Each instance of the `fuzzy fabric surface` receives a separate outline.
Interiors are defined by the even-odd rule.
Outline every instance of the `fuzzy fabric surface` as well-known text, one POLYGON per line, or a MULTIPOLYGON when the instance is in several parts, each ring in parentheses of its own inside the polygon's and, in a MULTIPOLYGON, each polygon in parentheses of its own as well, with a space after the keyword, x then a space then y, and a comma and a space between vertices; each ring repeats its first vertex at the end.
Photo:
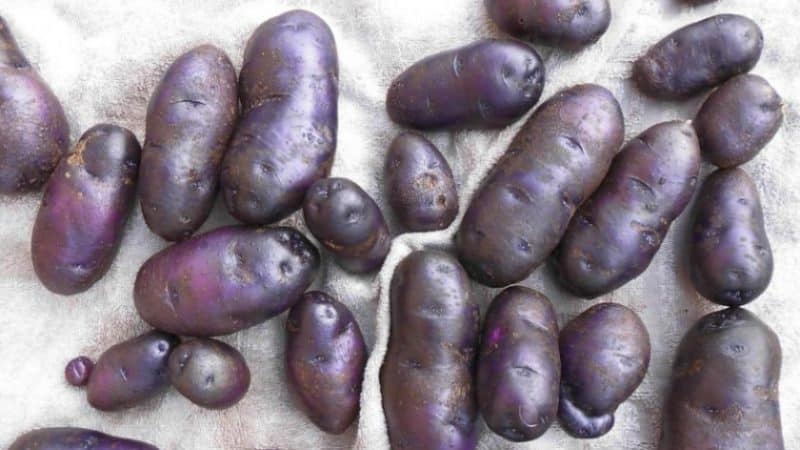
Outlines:
MULTIPOLYGON (((130 128, 143 141, 145 113, 150 94, 170 63, 183 52, 204 42, 224 48, 239 69, 246 40, 260 22, 293 8, 306 8, 325 18, 336 36, 340 64, 339 141, 332 175, 352 178, 379 202, 397 237, 381 272, 368 276, 347 275, 327 255, 315 286, 333 295, 353 309, 372 351, 365 373, 360 420, 340 437, 323 434, 301 413, 288 391, 283 363, 285 315, 223 339, 243 352, 252 371, 252 386, 244 401, 229 410, 214 412, 196 407, 173 390, 139 407, 120 413, 101 413, 90 408, 82 391, 65 384, 63 368, 72 357, 83 354, 96 358, 105 348, 148 329, 133 308, 132 289, 136 271, 149 256, 168 244, 147 229, 138 206, 128 223, 121 250, 108 274, 86 293, 66 298, 49 293, 38 281, 32 267, 29 245, 40 194, 0 198, 0 448, 8 446, 16 436, 33 427, 80 426, 150 442, 164 450, 245 449, 345 449, 382 450, 388 448, 378 375, 390 333, 388 287, 395 265, 410 251, 427 247, 449 249, 460 217, 447 231, 402 235, 386 204, 381 174, 389 141, 401 130, 386 116, 384 98, 391 79, 422 56, 501 34, 488 19, 481 0, 135 0, 1 0, 0 10, 27 56, 60 99, 68 115, 73 143, 87 127, 106 121, 130 128)), ((781 403, 786 449, 800 449, 800 310, 794 299, 793 279, 800 269, 800 156, 792 146, 800 141, 800 95, 797 21, 800 11, 798 0, 721 0, 703 7, 680 6, 679 0, 611 0, 613 17, 610 29, 597 44, 575 54, 537 46, 546 64, 547 78, 543 100, 564 87, 583 82, 597 82, 613 91, 623 107, 628 140, 659 121, 692 118, 704 96, 681 102, 662 102, 643 97, 630 82, 631 63, 652 44, 676 28, 717 13, 730 12, 751 16, 765 31, 765 49, 755 72, 767 78, 786 101, 784 126, 765 150, 745 167, 758 183, 775 258, 775 272, 770 288, 748 308, 778 332, 783 348, 781 403)), ((648 450, 657 448, 663 399, 676 346, 684 333, 700 316, 717 308, 694 292, 686 273, 686 241, 690 214, 684 214, 675 224, 646 273, 603 299, 632 307, 648 326, 653 346, 650 369, 642 385, 616 413, 616 426, 607 436, 590 442, 571 439, 556 424, 545 436, 532 443, 514 445, 492 434, 479 418, 480 449, 648 450)), ((522 124, 522 119, 504 130, 427 133, 449 161, 457 180, 462 214, 473 192, 522 124)), ((561 325, 592 304, 569 295, 555 281, 551 267, 542 267, 523 283, 543 292, 555 303, 561 325)), ((203 231, 233 222, 220 200, 203 231)), ((483 312, 497 290, 473 285, 483 312)), ((284 221, 307 232, 299 213, 284 221)))

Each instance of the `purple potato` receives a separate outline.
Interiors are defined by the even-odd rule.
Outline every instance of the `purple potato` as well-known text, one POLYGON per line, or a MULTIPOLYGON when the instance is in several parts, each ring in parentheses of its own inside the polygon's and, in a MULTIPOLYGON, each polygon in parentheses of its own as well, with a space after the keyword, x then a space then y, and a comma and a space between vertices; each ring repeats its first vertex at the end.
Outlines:
POLYGON ((753 314, 743 309, 734 308, 715 312, 702 317, 687 333, 680 344, 673 367, 671 385, 664 410, 660 450, 755 450, 784 450, 779 406, 779 383, 782 354, 777 335, 753 314))
POLYGON ((388 200, 399 222, 408 230, 413 232, 430 231, 445 229, 454 221, 459 209, 456 186, 450 166, 435 146, 422 135, 412 132, 403 132, 394 139, 387 154, 384 170, 384 175, 388 200))
POLYGON ((242 105, 242 115, 222 165, 221 182, 225 201, 231 214, 245 223, 267 224, 283 219, 301 207, 306 191, 314 182, 328 175, 333 162, 337 137, 338 65, 336 45, 330 29, 322 19, 307 11, 295 10, 270 19, 258 27, 248 42, 239 81, 239 95, 242 105))
POLYGON ((763 34, 758 25, 748 18, 732 14, 723 14, 710 17, 674 31, 652 47, 634 63, 633 78, 642 91, 653 97, 667 99, 683 99, 720 84, 734 76, 748 71, 753 68, 759 59, 763 48, 763 34))
POLYGON ((70 361, 65 368, 65 380, 71 385, 77 387, 85 386, 89 380, 94 367, 94 362, 89 358, 85 356, 81 356, 75 358, 70 361))
POLYGON ((159 450, 155 446, 142 442, 113 436, 97 431, 79 428, 68 428, 42 428, 30 431, 18 437, 10 446, 8 450, 159 450))
POLYGON ((489 173, 470 203, 456 236, 456 245, 460 261, 475 280, 488 286, 499 287, 521 281, 536 269, 556 247, 576 209, 600 184, 621 144, 624 136, 624 123, 621 109, 613 95, 603 87, 585 83, 563 90, 541 105, 520 130, 504 155, 489 173))
POLYGON ((43 186, 63 155, 67 152, 69 144, 69 126, 60 103, 48 86, 37 73, 23 54, 4 19, 0 16, 0 106, 0 176, 0 194, 12 194, 37 190, 43 186))
POLYGON ((728 306, 742 306, 752 301, 765 291, 771 280, 773 271, 773 256, 765 228, 763 214, 758 192, 754 182, 744 170, 735 168, 717 170, 704 182, 697 201, 693 226, 690 259, 690 276, 697 291, 706 298, 717 304, 728 306))
POLYGON ((614 413, 619 405, 633 393, 643 380, 648 368, 651 348, 648 331, 638 316, 628 308, 614 303, 602 303, 592 307, 571 321, 562 329, 559 340, 562 369, 559 417, 562 426, 570 435, 580 438, 595 438, 605 434, 614 426, 614 413))
POLYGON ((146 261, 137 274, 134 290, 135 305, 141 317, 155 328, 179 335, 205 337, 229 334, 259 324, 291 307, 315 278, 320 262, 318 251, 300 232, 288 227, 256 228, 241 226, 227 226, 197 236, 162 250, 146 261))
POLYGON ((71 295, 86 291, 106 274, 119 249, 127 220, 134 206, 141 149, 136 137, 127 129, 108 124, 99 124, 87 130, 79 140, 70 154, 61 160, 46 186, 32 233, 31 250, 34 269, 41 282, 51 291, 63 295, 71 295))
POLYGON ((342 434, 358 416, 361 388, 367 353, 365 342, 357 322, 346 306, 323 292, 315 291, 306 293, 301 300, 290 311, 286 324, 287 335, 286 356, 286 367, 289 383, 310 420, 321 429, 329 433, 342 434))
POLYGON ((783 121, 783 103, 781 97, 764 78, 749 73, 732 78, 710 95, 701 108, 694 122, 703 154, 707 160, 721 168, 733 167, 744 163, 754 158, 765 145, 775 136, 783 121))
POLYGON ((392 449, 467 450, 476 448, 478 434, 475 425, 477 414, 474 373, 479 331, 479 306, 470 296, 469 280, 464 270, 451 255, 438 251, 416 251, 405 258, 395 269, 390 288, 391 314, 391 331, 386 355, 380 373, 383 406, 392 449))
POLYGON ((310 231, 328 251, 332 253, 339 265, 350 272, 361 273, 371 272, 380 268, 391 246, 391 236, 380 209, 373 199, 355 183, 345 178, 326 178, 317 181, 310 187, 303 206, 304 219, 310 231))
POLYGON ((111 347, 100 356, 92 372, 87 389, 87 399, 91 406, 101 411, 116 411, 131 408, 162 393, 169 385, 167 366, 169 355, 179 342, 177 337, 160 331, 154 330, 111 347))
POLYGON ((140 190, 142 213, 149 228, 165 239, 173 241, 186 239, 202 225, 210 214, 216 196, 222 159, 235 126, 238 109, 236 72, 229 58, 222 50, 210 45, 202 45, 182 54, 169 68, 152 95, 147 111, 146 134, 143 151, 140 190))
POLYGON ((690 122, 672 121, 655 125, 627 144, 615 158, 607 175, 600 187, 579 209, 571 221, 554 255, 561 283, 575 294, 587 298, 594 298, 613 291, 644 272, 660 247, 673 221, 680 215, 691 199, 696 188, 701 159, 697 137, 690 122))
POLYGON ((558 345, 558 326, 555 312, 548 298, 539 292, 520 286, 514 286, 504 290, 491 302, 484 321, 478 364, 477 381, 478 405, 484 419, 491 430, 508 440, 518 442, 534 440, 544 434, 556 418, 559 401, 560 361, 558 345))
POLYGON ((396 78, 389 87, 386 102, 388 115, 394 121, 405 126, 422 129, 501 128, 515 121, 531 108, 539 99, 544 85, 545 71, 541 58, 533 48, 519 41, 504 39, 484 39, 459 48, 447 50, 427 57, 415 63, 396 78))

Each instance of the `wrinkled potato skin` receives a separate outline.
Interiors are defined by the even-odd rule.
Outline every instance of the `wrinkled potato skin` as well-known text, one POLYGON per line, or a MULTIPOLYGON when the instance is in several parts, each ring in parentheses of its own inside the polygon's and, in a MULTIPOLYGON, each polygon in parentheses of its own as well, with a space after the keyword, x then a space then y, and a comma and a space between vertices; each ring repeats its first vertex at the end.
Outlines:
POLYGON ((7 450, 138 450, 159 450, 155 446, 142 442, 108 435, 97 431, 87 429, 67 427, 63 428, 43 428, 30 431, 18 437, 7 450))
POLYGON ((229 58, 222 50, 210 45, 203 45, 181 55, 169 68, 152 95, 147 112, 145 141, 143 150, 140 189, 142 213, 149 228, 166 240, 174 241, 186 239, 205 222, 213 206, 217 191, 221 162, 236 122, 238 107, 236 72, 229 58))
POLYGON ((690 256, 690 276, 697 291, 712 302, 727 306, 741 306, 755 299, 765 291, 771 281, 773 270, 773 256, 765 228, 762 208, 756 186, 748 174, 741 169, 722 169, 713 173, 703 184, 696 205, 690 256))
POLYGON ((641 90, 652 97, 667 99, 683 99, 724 82, 734 76, 748 71, 754 67, 760 57, 763 46, 763 35, 758 25, 748 18, 731 14, 723 14, 708 18, 679 29, 670 34, 652 47, 634 63, 633 78, 641 90))
POLYGON ((483 327, 478 363, 477 384, 478 406, 485 421, 491 430, 508 440, 518 442, 534 440, 544 434, 556 418, 559 401, 560 361, 558 345, 558 327, 556 314, 549 299, 539 292, 520 286, 513 286, 502 291, 490 304, 483 327))
POLYGON ((704 157, 710 162, 721 168, 733 167, 744 163, 754 158, 765 145, 775 136, 783 121, 783 103, 781 97, 765 79, 757 75, 745 74, 733 78, 725 83, 710 95, 697 114, 694 124, 697 131, 704 157))
POLYGON ((142 319, 159 329, 183 336, 207 337, 229 334, 259 324, 291 307, 313 281, 320 264, 319 253, 308 240, 296 230, 284 227, 266 228, 255 228, 243 226, 230 226, 217 229, 166 248, 146 261, 137 275, 134 290, 135 305, 142 319))
POLYGON ((555 253, 554 258, 561 283, 576 295, 592 298, 611 292, 644 272, 660 247, 673 221, 681 214, 694 194, 701 162, 700 150, 696 134, 689 122, 673 121, 655 125, 627 144, 615 158, 607 175, 600 187, 579 209, 572 219, 555 253))
POLYGON ((479 307, 470 297, 469 281, 465 272, 452 256, 438 251, 417 251, 406 257, 395 269, 390 288, 391 312, 391 332, 386 356, 380 374, 383 404, 392 449, 460 450, 475 449, 477 441, 475 423, 477 412, 473 374, 479 334, 479 307))
POLYGON ((624 138, 624 123, 620 106, 609 91, 597 85, 585 84, 563 90, 541 105, 517 134, 506 153, 490 172, 470 203, 456 236, 456 245, 460 261, 473 279, 488 286, 499 287, 521 281, 536 269, 556 247, 576 209, 599 186, 624 138))
POLYGON ((316 291, 307 293, 290 311, 286 324, 287 335, 286 356, 286 368, 290 385, 300 400, 305 413, 313 423, 326 432, 336 434, 342 433, 351 425, 358 415, 363 374, 367 358, 367 348, 357 322, 346 306, 323 292, 316 291))
POLYGON ((779 407, 779 383, 782 355, 780 343, 776 334, 753 314, 744 309, 727 309, 704 316, 685 335, 678 349, 664 411, 660 450, 784 450, 779 407))
POLYGON ((63 155, 67 152, 69 144, 69 126, 60 103, 48 86, 35 71, 20 49, 4 19, 0 17, 0 109, 0 181, 0 194, 14 194, 37 190, 43 186, 63 155))
POLYGON ((334 158, 337 136, 338 60, 335 41, 330 29, 322 19, 307 11, 294 10, 266 21, 254 32, 247 44, 239 80, 239 95, 242 105, 242 113, 232 141, 223 161, 221 183, 225 201, 232 215, 245 223, 267 224, 281 220, 301 207, 306 190, 317 180, 328 175, 334 158))
POLYGON ((114 260, 122 241, 125 225, 134 206, 141 149, 136 137, 129 130, 114 125, 100 124, 88 129, 77 143, 71 153, 62 159, 47 183, 34 226, 31 241, 32 262, 36 273, 43 285, 53 292, 64 295, 73 295, 87 290, 105 275, 114 260))
POLYGON ((398 76, 391 84, 386 98, 387 112, 392 120, 402 125, 423 130, 470 128, 501 128, 515 121, 532 107, 540 97, 545 82, 545 69, 540 57, 533 48, 521 42, 505 39, 484 39, 460 48, 447 50, 427 57, 415 63, 398 76))

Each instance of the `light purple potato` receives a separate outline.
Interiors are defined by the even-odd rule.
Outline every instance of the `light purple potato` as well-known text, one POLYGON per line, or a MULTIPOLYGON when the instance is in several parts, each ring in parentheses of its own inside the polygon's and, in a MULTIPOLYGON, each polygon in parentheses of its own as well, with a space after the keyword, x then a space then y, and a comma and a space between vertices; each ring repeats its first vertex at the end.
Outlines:
POLYGON ((18 437, 7 450, 158 450, 155 446, 142 442, 109 435, 98 431, 79 428, 65 427, 61 428, 41 428, 30 431, 18 437))

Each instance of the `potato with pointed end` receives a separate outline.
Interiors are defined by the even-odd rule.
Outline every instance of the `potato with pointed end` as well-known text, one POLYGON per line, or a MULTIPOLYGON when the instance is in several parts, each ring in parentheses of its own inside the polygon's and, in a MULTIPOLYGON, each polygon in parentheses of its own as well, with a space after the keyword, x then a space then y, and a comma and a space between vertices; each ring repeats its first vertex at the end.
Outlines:
POLYGON ((234 348, 224 342, 207 338, 198 338, 184 342, 172 351, 168 361, 168 371, 170 382, 182 395, 197 405, 209 409, 226 409, 238 403, 246 394, 250 385, 250 371, 243 356, 234 348))
POLYGON ((142 442, 113 436, 97 431, 86 429, 65 427, 63 428, 42 428, 30 431, 18 437, 11 445, 8 450, 117 450, 158 450, 155 446, 142 442))

